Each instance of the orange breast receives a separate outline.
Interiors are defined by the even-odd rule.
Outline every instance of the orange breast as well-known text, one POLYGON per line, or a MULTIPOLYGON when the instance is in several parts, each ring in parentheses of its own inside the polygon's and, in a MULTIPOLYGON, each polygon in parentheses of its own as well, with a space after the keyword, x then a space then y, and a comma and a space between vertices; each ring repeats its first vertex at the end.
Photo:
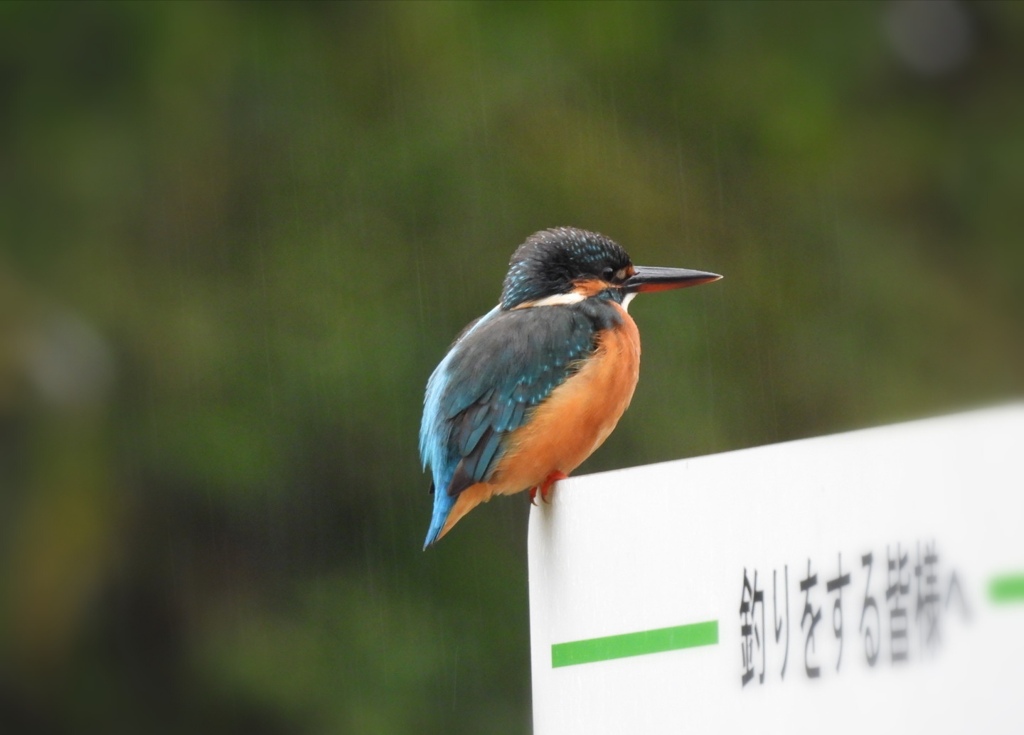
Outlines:
POLYGON ((630 403, 639 376, 640 342, 636 325, 623 308, 616 305, 622 317, 622 325, 602 333, 594 353, 577 373, 553 391, 549 398, 535 410, 529 422, 512 434, 505 455, 497 466, 490 482, 500 494, 515 493, 540 483, 553 471, 570 474, 605 441, 630 403))
POLYGON ((516 493, 541 484, 553 472, 571 473, 605 441, 630 403, 639 376, 640 342, 637 327, 624 308, 615 303, 623 322, 617 327, 601 334, 595 351, 579 371, 552 392, 548 399, 535 409, 529 421, 510 435, 507 449, 488 482, 477 483, 461 492, 438 538, 442 537, 472 508, 496 495, 516 493))

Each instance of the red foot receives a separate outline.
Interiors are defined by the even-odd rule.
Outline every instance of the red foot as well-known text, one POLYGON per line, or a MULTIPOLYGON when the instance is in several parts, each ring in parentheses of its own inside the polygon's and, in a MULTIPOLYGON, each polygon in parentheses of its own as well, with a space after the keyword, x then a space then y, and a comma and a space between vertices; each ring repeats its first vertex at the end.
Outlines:
POLYGON ((549 503, 548 497, 551 492, 552 485, 559 480, 567 479, 568 475, 560 471, 552 471, 546 478, 544 482, 540 487, 540 494, 543 502, 549 503))
POLYGON ((542 501, 546 503, 550 502, 548 498, 552 490, 551 490, 554 483, 560 480, 568 479, 568 475, 560 471, 551 471, 547 476, 541 485, 529 488, 529 497, 531 505, 536 505, 536 496, 539 490, 542 501))

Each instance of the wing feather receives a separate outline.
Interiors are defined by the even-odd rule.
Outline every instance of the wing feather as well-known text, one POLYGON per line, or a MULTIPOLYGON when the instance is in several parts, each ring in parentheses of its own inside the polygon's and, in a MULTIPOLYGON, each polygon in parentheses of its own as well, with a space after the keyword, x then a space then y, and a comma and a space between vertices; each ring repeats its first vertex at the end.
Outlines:
POLYGON ((433 405, 428 401, 421 430, 421 451, 434 472, 435 484, 451 497, 473 484, 487 479, 505 450, 504 439, 528 420, 529 412, 578 369, 579 364, 595 349, 596 328, 593 320, 581 310, 559 305, 493 312, 479 322, 458 341, 435 377, 446 381, 436 389, 433 405))

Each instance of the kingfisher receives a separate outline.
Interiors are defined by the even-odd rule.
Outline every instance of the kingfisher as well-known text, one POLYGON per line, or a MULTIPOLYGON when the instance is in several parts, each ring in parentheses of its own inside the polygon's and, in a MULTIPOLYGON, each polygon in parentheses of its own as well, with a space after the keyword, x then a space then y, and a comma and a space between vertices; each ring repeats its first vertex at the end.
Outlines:
POLYGON ((437 542, 471 509, 495 496, 528 491, 532 503, 538 491, 545 502, 552 485, 572 472, 605 441, 630 403, 639 375, 640 342, 637 326, 626 310, 636 294, 700 285, 721 279, 718 274, 690 269, 634 266, 627 252, 613 240, 599 233, 563 226, 531 234, 513 253, 498 305, 463 329, 427 382, 419 440, 422 463, 432 474, 433 513, 423 549, 437 542))

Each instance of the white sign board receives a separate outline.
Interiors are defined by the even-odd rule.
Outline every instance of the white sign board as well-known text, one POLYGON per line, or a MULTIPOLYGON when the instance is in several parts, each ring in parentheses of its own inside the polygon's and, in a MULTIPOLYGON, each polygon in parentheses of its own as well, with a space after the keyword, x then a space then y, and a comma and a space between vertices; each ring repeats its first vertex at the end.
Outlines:
POLYGON ((528 530, 534 721, 534 735, 743 732, 828 733, 1024 732, 1024 404, 571 479, 557 484, 550 504, 533 508, 528 530))

